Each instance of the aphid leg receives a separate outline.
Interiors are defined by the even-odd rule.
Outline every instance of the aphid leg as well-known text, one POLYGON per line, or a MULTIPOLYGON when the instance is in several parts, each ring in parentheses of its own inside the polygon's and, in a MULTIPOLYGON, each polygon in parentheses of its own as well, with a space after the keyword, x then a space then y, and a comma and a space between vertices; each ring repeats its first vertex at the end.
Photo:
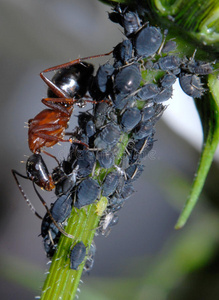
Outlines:
POLYGON ((14 177, 17 185, 19 189, 27 204, 32 212, 33 213, 40 219, 44 219, 36 212, 36 210, 28 198, 23 189, 17 178, 17 176, 19 176, 25 179, 29 179, 28 177, 23 175, 16 171, 16 170, 13 169, 11 170, 14 177))
POLYGON ((55 245, 54 241, 52 237, 51 232, 49 229, 48 232, 49 238, 53 246, 54 245, 55 245))
POLYGON ((41 196, 37 190, 34 182, 33 181, 33 186, 36 193, 42 203, 46 209, 49 216, 54 224, 60 232, 64 235, 69 238, 73 239, 75 238, 71 235, 65 232, 63 228, 56 222, 51 213, 46 203, 41 196))

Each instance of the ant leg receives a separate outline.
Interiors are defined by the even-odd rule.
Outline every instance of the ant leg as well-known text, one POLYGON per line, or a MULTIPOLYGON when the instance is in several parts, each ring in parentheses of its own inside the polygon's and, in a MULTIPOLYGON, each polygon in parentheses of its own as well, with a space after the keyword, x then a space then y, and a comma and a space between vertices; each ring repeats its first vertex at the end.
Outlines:
POLYGON ((42 71, 40 74, 40 76, 41 78, 55 94, 56 95, 60 98, 66 98, 68 97, 66 93, 57 86, 49 79, 46 77, 45 76, 42 71))
POLYGON ((17 176, 19 176, 25 179, 31 179, 29 178, 28 177, 23 175, 16 171, 16 170, 13 169, 11 170, 17 185, 21 193, 30 209, 38 218, 43 219, 36 211, 34 207, 28 198, 19 182, 17 178, 17 176))
POLYGON ((71 116, 72 112, 73 109, 68 107, 68 108, 65 107, 61 105, 58 104, 60 103, 70 105, 72 106, 79 101, 78 99, 70 98, 65 98, 61 97, 63 98, 43 98, 41 101, 43 104, 52 109, 55 110, 62 112, 67 116, 71 116))
MULTIPOLYGON (((39 132, 35 132, 37 133, 32 133, 38 136, 40 138, 47 140, 47 142, 53 142, 51 141, 60 142, 67 142, 80 144, 86 147, 87 149, 88 147, 88 145, 76 139, 70 138, 68 140, 60 138, 61 137, 54 136, 47 134, 46 134, 39 132)), ((48 129, 48 126, 47 127, 48 129)))
MULTIPOLYGON (((104 54, 102 54, 91 56, 86 57, 82 58, 79 58, 69 62, 62 64, 46 69, 40 73, 40 77, 42 74, 44 77, 43 73, 45 73, 56 70, 63 68, 66 68, 78 63, 80 63, 84 60, 92 59, 96 58, 110 55, 110 54, 114 52, 112 51, 109 52, 104 54)), ((42 77, 41 78, 44 80, 42 77)))
POLYGON ((36 193, 42 203, 46 209, 49 216, 54 224, 60 232, 64 235, 69 238, 73 239, 75 238, 71 235, 65 232, 63 228, 56 222, 51 213, 46 203, 41 196, 37 190, 34 182, 33 181, 33 186, 36 193))
POLYGON ((112 105, 112 101, 108 100, 104 99, 106 100, 101 100, 97 101, 93 100, 84 100, 84 101, 89 103, 98 104, 104 102, 110 105, 112 105))
POLYGON ((67 94, 57 86, 49 79, 42 73, 45 73, 63 68, 66 68, 78 63, 80 63, 84 60, 96 58, 109 55, 114 51, 111 51, 111 52, 103 54, 92 56, 87 57, 83 58, 79 58, 69 62, 52 67, 45 70, 40 73, 40 77, 56 95, 60 98, 67 98, 67 94))
POLYGON ((59 167, 60 165, 60 163, 56 157, 48 152, 44 150, 41 150, 41 152, 55 159, 58 165, 59 167))

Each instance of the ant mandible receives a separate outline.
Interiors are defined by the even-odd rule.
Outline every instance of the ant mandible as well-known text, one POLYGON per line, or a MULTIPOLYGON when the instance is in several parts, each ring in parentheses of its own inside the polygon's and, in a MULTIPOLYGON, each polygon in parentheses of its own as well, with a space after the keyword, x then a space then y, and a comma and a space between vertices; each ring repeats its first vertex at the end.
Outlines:
POLYGON ((65 129, 68 127, 68 123, 72 114, 74 104, 79 104, 83 102, 90 102, 94 103, 95 101, 87 99, 85 95, 88 89, 89 82, 94 70, 93 65, 85 62, 83 60, 96 58, 109 55, 113 52, 82 58, 79 58, 72 61, 49 68, 41 72, 40 76, 44 82, 48 85, 48 98, 43 98, 42 103, 46 105, 50 109, 45 109, 28 121, 29 128, 28 135, 28 141, 30 150, 34 153, 38 153, 43 152, 51 156, 52 155, 41 149, 44 147, 50 147, 59 142, 70 142, 82 144, 87 147, 88 146, 78 140, 68 139, 63 139, 65 129), (43 74, 57 70, 61 70, 55 74, 51 81, 43 74))

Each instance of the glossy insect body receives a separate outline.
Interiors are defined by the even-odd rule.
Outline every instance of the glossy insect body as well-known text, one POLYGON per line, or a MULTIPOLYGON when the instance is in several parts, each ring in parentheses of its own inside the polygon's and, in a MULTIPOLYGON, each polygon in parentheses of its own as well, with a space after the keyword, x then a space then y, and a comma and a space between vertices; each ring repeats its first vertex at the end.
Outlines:
POLYGON ((53 223, 48 213, 47 212, 43 219, 41 226, 41 235, 43 239, 44 248, 47 255, 47 257, 48 257, 52 258, 56 250, 57 246, 61 233, 53 223))
POLYGON ((54 145, 60 141, 67 141, 63 139, 64 131, 68 126, 69 119, 73 110, 73 106, 70 107, 66 108, 67 113, 58 110, 46 109, 42 111, 37 115, 36 115, 34 119, 30 119, 29 122, 28 141, 30 150, 34 153, 40 153, 43 147, 50 147, 54 145))
MULTIPOLYGON (((72 141, 72 139, 66 140, 63 139, 64 131, 68 126, 68 122, 73 111, 73 104, 83 104, 83 102, 92 101, 87 99, 82 99, 87 92, 90 80, 94 70, 92 65, 85 62, 81 59, 76 59, 76 60, 47 69, 40 73, 40 75, 43 80, 48 86, 48 98, 41 99, 43 103, 50 108, 44 110, 28 122, 29 126, 29 130, 28 134, 30 150, 34 153, 40 153, 43 147, 50 147, 59 142, 72 141), (55 70, 59 70, 50 81, 44 74, 45 73, 55 70)), ((93 56, 84 58, 84 59, 88 59, 108 55, 112 52, 106 54, 93 56)), ((82 143, 79 141, 73 141, 76 143, 82 143)))
POLYGON ((144 169, 144 165, 136 164, 129 166, 125 171, 129 182, 133 182, 133 181, 138 179, 143 171, 144 169))
POLYGON ((114 81, 114 89, 116 93, 117 94, 121 93, 125 95, 127 95, 133 92, 139 87, 141 80, 141 73, 138 64, 131 64, 121 68, 116 75, 114 81))
POLYGON ((200 79, 197 75, 187 74, 182 73, 179 78, 179 82, 182 89, 186 94, 194 98, 201 98, 202 95, 205 90, 202 86, 201 80, 200 79))
POLYGON ((162 35, 160 29, 152 26, 148 26, 146 27, 142 27, 136 34, 134 40, 134 44, 135 52, 136 56, 144 57, 148 57, 151 56, 156 53, 156 52, 159 48, 161 46, 162 40, 162 35))
MULTIPOLYGON (((58 88, 62 90, 67 98, 74 98, 79 99, 83 97, 86 93, 88 89, 90 78, 91 80, 91 76, 93 73, 94 69, 93 65, 83 61, 83 62, 73 65, 68 68, 66 68, 62 69, 55 74, 52 79, 53 84, 58 88)), ((49 87, 48 92, 48 97, 51 98, 57 98, 57 96, 49 87)))
POLYGON ((170 87, 167 87, 163 89, 161 89, 161 90, 153 99, 155 103, 161 103, 168 100, 172 97, 173 90, 172 86, 168 86, 170 87))
POLYGON ((140 101, 144 101, 146 100, 153 99, 158 93, 159 95, 160 89, 156 84, 150 83, 149 84, 145 84, 145 85, 141 87, 137 94, 137 98, 138 97, 140 101))
POLYGON ((140 110, 136 107, 131 107, 133 108, 128 108, 123 114, 121 119, 121 123, 122 129, 124 132, 128 132, 132 130, 140 121, 141 119, 141 115, 140 110))
POLYGON ((124 29, 126 37, 127 36, 129 36, 138 30, 141 25, 141 21, 137 13, 137 12, 128 11, 127 8, 122 9, 119 5, 117 5, 112 13, 109 13, 109 17, 112 22, 119 23, 124 29))
POLYGON ((123 65, 127 63, 132 57, 132 44, 130 40, 124 40, 124 41, 120 43, 114 48, 113 55, 116 60, 115 66, 116 65, 118 67, 123 65))
POLYGON ((59 197, 58 198, 53 205, 51 211, 51 213, 55 221, 59 223, 63 223, 69 216, 71 212, 72 206, 72 199, 70 194, 68 193, 69 194, 64 194, 59 197))
POLYGON ((86 255, 86 248, 83 242, 81 241, 82 242, 78 242, 73 248, 70 253, 70 268, 74 270, 78 270, 79 265, 82 263, 86 255))
POLYGON ((48 191, 51 191, 54 187, 55 186, 51 175, 50 175, 46 165, 40 154, 32 154, 28 159, 26 165, 27 178, 34 182, 40 187, 48 191))
POLYGON ((161 69, 165 71, 173 70, 179 67, 181 63, 181 59, 177 56, 172 55, 168 55, 164 57, 161 57, 158 61, 158 62, 160 69, 161 69))
POLYGON ((103 184, 103 189, 102 196, 108 197, 110 195, 114 193, 119 183, 119 180, 120 174, 116 171, 112 172, 110 172, 106 177, 103 184))
POLYGON ((161 53, 167 53, 175 50, 177 46, 175 41, 170 40, 166 42, 163 47, 161 51, 163 52, 161 53))
POLYGON ((42 111, 28 122, 29 126, 28 136, 29 148, 34 153, 39 153, 43 147, 50 147, 61 141, 69 141, 63 139, 64 132, 68 125, 69 120, 73 111, 73 104, 79 102, 79 98, 83 97, 86 92, 87 92, 89 79, 93 72, 93 66, 85 62, 82 64, 76 63, 68 69, 63 69, 55 74, 51 81, 41 73, 41 78, 49 85, 48 94, 49 98, 43 99, 42 102, 50 108, 42 111))
POLYGON ((95 140, 94 139, 94 144, 97 149, 107 149, 105 150, 111 149, 117 144, 120 138, 120 135, 121 131, 119 127, 119 126, 118 126, 111 123, 107 124, 97 136, 95 140))
POLYGON ((45 163, 40 154, 32 154, 28 159, 26 165, 26 170, 27 176, 21 174, 15 170, 11 170, 14 177, 18 187, 25 200, 33 213, 38 217, 41 218, 41 217, 37 212, 25 193, 21 185, 18 180, 17 176, 22 177, 22 178, 31 180, 34 183, 45 190, 50 191, 55 187, 55 185, 53 181, 52 176, 50 175, 45 163))
POLYGON ((163 88, 170 87, 174 84, 177 78, 176 77, 174 74, 167 74, 162 78, 161 83, 161 85, 163 88))
POLYGON ((98 68, 96 76, 93 77, 89 88, 89 92, 93 99, 98 100, 102 100, 109 92, 111 88, 111 77, 114 71, 115 70, 113 66, 107 62, 106 64, 102 65, 98 68))
POLYGON ((91 204, 99 197, 100 191, 100 186, 97 181, 91 178, 90 178, 83 180, 79 185, 77 191, 77 198, 75 203, 74 204, 75 207, 79 209, 84 206, 91 204))
POLYGON ((103 151, 98 151, 96 155, 96 157, 101 167, 104 168, 108 169, 113 166, 115 159, 115 153, 114 155, 113 151, 101 150, 103 151))

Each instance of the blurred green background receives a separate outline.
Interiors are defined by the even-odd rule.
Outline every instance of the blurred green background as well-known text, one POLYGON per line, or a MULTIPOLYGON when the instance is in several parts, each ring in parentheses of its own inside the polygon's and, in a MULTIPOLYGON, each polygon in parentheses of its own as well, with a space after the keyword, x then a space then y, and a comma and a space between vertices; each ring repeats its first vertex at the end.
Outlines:
MULTIPOLYGON (((218 203, 219 196, 218 186, 219 170, 217 160, 213 164, 200 200, 186 227, 179 231, 174 230, 175 223, 189 191, 196 168, 201 147, 201 131, 197 115, 193 109, 193 101, 187 97, 182 99, 176 87, 174 97, 170 102, 164 117, 157 124, 156 141, 153 149, 144 161, 145 171, 141 177, 135 184, 136 192, 119 213, 119 222, 108 237, 96 237, 97 250, 94 267, 91 273, 82 278, 84 283, 80 285, 80 300, 109 300, 113 299, 152 300, 192 300, 219 299, 219 253, 218 245, 219 237, 218 230, 219 226, 218 203)), ((25 175, 25 164, 21 164, 30 154, 27 143, 27 130, 24 126, 26 122, 44 108, 40 100, 46 95, 46 87, 38 75, 44 69, 76 58, 108 52, 124 38, 120 26, 109 21, 107 12, 111 9, 95 0, 46 0, 0 0, 0 38, 1 42, 0 55, 1 101, 1 146, 0 150, 1 168, 1 219, 0 266, 1 270, 0 293, 2 299, 31 299, 40 294, 40 290, 48 267, 40 235, 40 220, 33 216, 22 198, 10 172, 12 167, 25 175)), ((31 182, 24 180, 22 185, 36 208, 42 215, 46 212, 33 192, 31 182)), ((55 146, 51 152, 61 158, 66 157, 70 145, 55 146)), ((48 203, 53 202, 55 198, 53 193, 41 192, 48 203)), ((76 118, 72 117, 69 129, 73 129, 76 124, 76 118)), ((92 60, 96 67, 106 59, 92 60)), ((47 158, 50 171, 54 166, 54 161, 47 158)), ((79 113, 75 108, 74 115, 79 113)))

